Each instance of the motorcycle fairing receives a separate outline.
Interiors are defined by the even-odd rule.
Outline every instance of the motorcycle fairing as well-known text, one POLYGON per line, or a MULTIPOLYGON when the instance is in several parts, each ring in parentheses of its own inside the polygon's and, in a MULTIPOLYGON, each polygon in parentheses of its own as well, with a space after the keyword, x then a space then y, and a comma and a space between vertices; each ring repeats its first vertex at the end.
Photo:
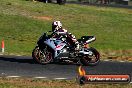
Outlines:
POLYGON ((79 50, 79 55, 92 55, 94 53, 89 50, 90 49, 84 50, 84 49, 80 51, 79 50))
POLYGON ((57 40, 47 39, 47 40, 43 42, 46 44, 54 50, 55 54, 54 53, 54 58, 55 58, 61 53, 62 49, 62 47, 63 49, 66 44, 64 42, 63 44, 61 40, 57 40))

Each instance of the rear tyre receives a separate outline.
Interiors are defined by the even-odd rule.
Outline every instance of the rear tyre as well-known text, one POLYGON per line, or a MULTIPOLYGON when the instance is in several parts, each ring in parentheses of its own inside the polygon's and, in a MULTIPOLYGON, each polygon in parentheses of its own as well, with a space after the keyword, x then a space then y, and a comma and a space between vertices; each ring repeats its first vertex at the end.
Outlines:
POLYGON ((40 47, 36 46, 32 53, 32 56, 35 61, 40 64, 46 64, 50 63, 53 59, 52 55, 52 51, 51 53, 47 46, 42 50, 38 48, 40 47))
POLYGON ((98 51, 94 48, 90 47, 92 48, 87 49, 92 53, 89 55, 84 55, 80 60, 83 65, 87 66, 90 65, 88 66, 93 66, 97 65, 100 61, 100 55, 98 51))

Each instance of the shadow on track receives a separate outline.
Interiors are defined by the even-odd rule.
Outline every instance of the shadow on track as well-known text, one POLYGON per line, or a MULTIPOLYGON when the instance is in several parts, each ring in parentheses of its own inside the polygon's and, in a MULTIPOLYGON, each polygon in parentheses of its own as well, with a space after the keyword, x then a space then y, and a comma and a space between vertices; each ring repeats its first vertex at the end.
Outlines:
POLYGON ((23 56, 0 56, 0 61, 5 61, 12 62, 25 63, 34 64, 38 64, 31 58, 33 57, 23 56))
MULTIPOLYGON (((4 56, 0 56, 0 61, 14 62, 21 63, 35 64, 40 64, 38 63, 35 61, 34 61, 32 57, 28 56, 6 56, 2 55, 4 56)), ((66 62, 53 62, 49 64, 65 65, 78 65, 76 66, 81 65, 76 63, 72 63, 70 62, 71 63, 66 62)), ((40 65, 42 65, 41 63, 40 65)))

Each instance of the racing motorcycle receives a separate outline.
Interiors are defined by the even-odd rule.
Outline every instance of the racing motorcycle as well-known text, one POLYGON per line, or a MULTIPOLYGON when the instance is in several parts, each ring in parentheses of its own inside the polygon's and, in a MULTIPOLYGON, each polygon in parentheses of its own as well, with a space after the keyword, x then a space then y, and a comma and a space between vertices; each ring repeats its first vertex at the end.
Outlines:
POLYGON ((56 33, 51 33, 49 36, 47 31, 46 33, 45 33, 38 39, 37 44, 32 53, 32 56, 35 61, 40 64, 47 64, 53 62, 70 62, 82 64, 86 66, 89 65, 93 66, 98 64, 100 60, 100 55, 98 51, 94 48, 93 47, 89 47, 89 43, 94 42, 96 38, 93 36, 82 36, 79 40, 78 38, 79 44, 79 50, 75 50, 75 47, 72 46, 73 44, 66 41, 70 39, 66 39, 69 37, 62 36, 62 35, 58 37, 54 37, 52 36, 56 33))

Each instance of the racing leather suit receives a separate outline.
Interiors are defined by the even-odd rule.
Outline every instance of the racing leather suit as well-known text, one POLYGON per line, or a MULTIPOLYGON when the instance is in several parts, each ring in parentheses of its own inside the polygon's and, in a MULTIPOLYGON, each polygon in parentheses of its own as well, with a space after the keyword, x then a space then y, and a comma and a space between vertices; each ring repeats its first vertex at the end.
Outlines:
POLYGON ((76 38, 73 34, 68 32, 66 29, 61 28, 56 30, 55 28, 54 33, 57 33, 59 35, 64 35, 66 37, 66 41, 73 47, 76 49, 74 50, 78 50, 79 48, 79 43, 76 38))

